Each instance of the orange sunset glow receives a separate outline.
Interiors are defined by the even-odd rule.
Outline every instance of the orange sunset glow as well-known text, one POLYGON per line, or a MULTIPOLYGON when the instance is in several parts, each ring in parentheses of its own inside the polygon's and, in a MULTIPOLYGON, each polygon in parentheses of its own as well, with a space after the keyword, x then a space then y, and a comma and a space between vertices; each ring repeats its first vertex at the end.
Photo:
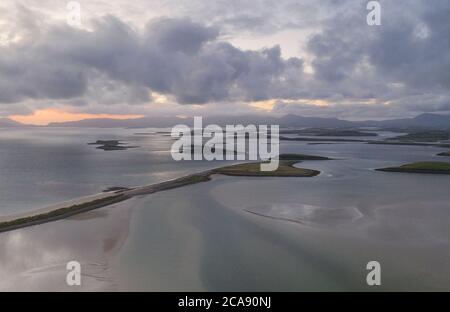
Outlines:
POLYGON ((13 115, 9 116, 10 119, 18 122, 30 125, 47 125, 52 122, 63 122, 76 121, 86 119, 96 119, 100 118, 119 119, 130 119, 144 117, 143 115, 111 114, 96 114, 78 113, 65 111, 58 109, 52 109, 42 109, 34 111, 33 114, 27 115, 13 115))

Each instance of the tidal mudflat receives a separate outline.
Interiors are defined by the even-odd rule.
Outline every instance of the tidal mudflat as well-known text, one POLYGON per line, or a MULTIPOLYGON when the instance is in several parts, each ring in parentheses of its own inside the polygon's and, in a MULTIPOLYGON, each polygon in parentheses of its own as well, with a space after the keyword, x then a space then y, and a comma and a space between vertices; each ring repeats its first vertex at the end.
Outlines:
MULTIPOLYGON (((378 290, 450 290, 448 284, 450 253, 449 175, 438 175, 379 172, 374 169, 422 161, 442 161, 442 157, 436 155, 449 149, 426 146, 381 145, 354 143, 309 145, 305 142, 286 142, 280 145, 282 154, 295 153, 326 156, 333 160, 304 162, 293 166, 320 171, 320 175, 310 178, 284 177, 250 177, 216 176, 207 183, 194 184, 146 196, 140 195, 123 202, 53 222, 0 234, 2 253, 0 265, 0 289, 5 290, 192 290, 372 290, 366 283, 366 262, 377 260, 382 266, 382 284, 378 290), (85 270, 82 286, 75 289, 65 285, 66 263, 73 260, 79 261, 85 270)), ((92 150, 84 142, 99 138, 98 134, 89 140, 74 135, 87 160, 95 161, 98 171, 104 173, 102 182, 96 174, 97 192, 116 185, 132 186, 161 181, 224 165, 210 162, 172 163, 168 151, 171 142, 164 136, 135 136, 127 130, 117 131, 117 139, 131 141, 142 148, 115 153, 92 150)), ((42 143, 46 146, 58 137, 62 140, 70 134, 54 132, 42 143)), ((32 144, 37 157, 46 151, 33 141, 23 145, 32 144)), ((89 167, 84 176, 75 174, 71 181, 89 179, 89 167)), ((83 189, 80 195, 92 194, 91 190, 83 189)), ((33 189, 29 184, 21 187, 33 189)), ((53 174, 49 166, 48 176, 53 174)))
POLYGON ((101 193, 103 194, 96 194, 39 210, 32 210, 29 212, 0 218, 0 232, 4 232, 30 226, 37 225, 65 218, 85 212, 97 209, 127 200, 135 196, 146 195, 181 187, 192 184, 209 181, 213 175, 219 174, 224 175, 249 177, 250 176, 275 177, 312 177, 321 173, 315 170, 299 168, 294 166, 301 161, 308 160, 329 160, 325 157, 304 155, 302 154, 283 154, 278 156, 281 160, 276 170, 272 171, 262 171, 261 167, 264 162, 257 162, 247 163, 225 166, 191 174, 162 182, 145 186, 139 186, 131 188, 121 187, 111 187, 101 193))
MULTIPOLYGON (((268 178, 219 177, 207 184, 199 184, 157 195, 143 200, 135 211, 130 236, 115 264, 124 288, 156 290, 332 290, 370 290, 365 281, 367 261, 378 260, 383 268, 383 283, 378 290, 449 290, 450 231, 447 188, 450 181, 448 176, 415 174, 409 175, 373 171, 378 167, 421 159, 436 159, 433 149, 414 146, 404 147, 349 144, 345 145, 314 145, 314 153, 336 158, 332 161, 304 163, 302 167, 318 168, 322 174, 312 179, 280 178, 276 180, 268 178)), ((284 152, 299 152, 310 147, 293 144, 283 146, 284 152)))

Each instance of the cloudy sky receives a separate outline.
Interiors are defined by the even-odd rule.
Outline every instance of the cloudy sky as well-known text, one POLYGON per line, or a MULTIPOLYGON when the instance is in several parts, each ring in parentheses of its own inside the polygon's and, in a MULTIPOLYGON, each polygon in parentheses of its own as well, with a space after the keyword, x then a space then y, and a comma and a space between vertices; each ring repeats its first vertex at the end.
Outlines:
POLYGON ((69 0, 2 0, 0 4, 0 116, 31 123, 38 123, 99 117, 128 118, 142 116, 186 116, 210 114, 264 114, 279 115, 291 113, 307 116, 337 117, 347 119, 377 119, 414 116, 423 112, 450 113, 450 0, 386 0, 381 2, 381 26, 368 26, 366 19, 368 12, 365 0, 138 0, 79 0, 81 15, 80 25, 69 24, 66 19, 75 13, 67 8, 69 0))

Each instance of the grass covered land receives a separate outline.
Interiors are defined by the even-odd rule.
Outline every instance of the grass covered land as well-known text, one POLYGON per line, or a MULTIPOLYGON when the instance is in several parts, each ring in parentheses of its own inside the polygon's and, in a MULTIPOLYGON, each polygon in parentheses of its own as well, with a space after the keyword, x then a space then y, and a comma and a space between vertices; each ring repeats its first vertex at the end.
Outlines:
POLYGON ((98 145, 97 148, 106 151, 126 150, 132 148, 136 148, 139 146, 132 146, 122 145, 125 144, 117 140, 97 140, 96 142, 88 143, 88 145, 98 145))
POLYGON ((218 168, 213 170, 213 173, 234 176, 262 176, 285 177, 312 177, 320 174, 320 171, 310 169, 306 169, 294 167, 295 164, 301 161, 312 160, 331 160, 331 158, 319 156, 300 154, 281 154, 279 157, 280 162, 277 170, 273 171, 261 171, 260 168, 261 162, 239 164, 235 165, 218 168))
POLYGON ((192 174, 167 181, 151 185, 132 188, 115 187, 107 189, 103 192, 112 192, 111 196, 84 202, 78 204, 65 207, 58 207, 53 210, 39 213, 30 212, 27 216, 12 218, 6 221, 0 222, 0 232, 8 231, 24 227, 40 224, 61 219, 84 212, 100 208, 124 201, 138 195, 145 195, 207 181, 211 180, 211 175, 215 174, 219 174, 235 176, 261 176, 284 177, 312 177, 318 175, 320 171, 308 169, 297 168, 292 165, 303 160, 325 160, 330 159, 325 157, 305 155, 301 154, 281 154, 280 161, 278 169, 274 171, 261 171, 260 166, 261 162, 247 163, 228 166, 192 174))
POLYGON ((407 164, 397 167, 392 167, 376 169, 377 171, 394 172, 418 173, 439 174, 450 174, 450 163, 446 162, 417 162, 413 163, 407 164))
POLYGON ((382 145, 391 145, 410 146, 427 146, 443 148, 449 148, 450 144, 448 143, 428 143, 422 142, 402 141, 391 141, 385 140, 387 141, 370 141, 366 142, 369 144, 382 145))
POLYGON ((400 136, 388 139, 389 140, 401 141, 406 142, 435 142, 446 141, 450 140, 450 131, 433 130, 429 131, 415 132, 400 136))
POLYGON ((367 132, 351 129, 332 129, 312 128, 307 129, 300 129, 298 130, 294 129, 280 130, 280 134, 292 134, 314 136, 319 136, 340 137, 354 137, 367 136, 374 137, 379 135, 373 132, 367 132))
POLYGON ((279 140, 282 141, 289 141, 310 142, 355 142, 366 143, 369 141, 365 140, 356 139, 338 138, 318 138, 298 137, 287 137, 280 135, 279 140))
POLYGON ((295 160, 299 161, 312 160, 331 160, 331 158, 320 156, 309 155, 301 154, 280 154, 279 156, 279 160, 295 160))
POLYGON ((260 162, 240 164, 224 167, 213 170, 213 173, 234 176, 261 176, 284 177, 312 177, 318 175, 320 171, 308 169, 298 168, 292 166, 299 161, 293 160, 284 160, 279 163, 278 169, 274 171, 260 171, 260 162))
POLYGON ((109 197, 98 199, 91 201, 79 204, 61 208, 51 211, 39 214, 33 215, 11 220, 10 221, 0 222, 0 232, 8 231, 24 227, 48 222, 68 217, 73 215, 114 204, 125 200, 131 197, 123 194, 119 194, 117 195, 113 195, 109 197))

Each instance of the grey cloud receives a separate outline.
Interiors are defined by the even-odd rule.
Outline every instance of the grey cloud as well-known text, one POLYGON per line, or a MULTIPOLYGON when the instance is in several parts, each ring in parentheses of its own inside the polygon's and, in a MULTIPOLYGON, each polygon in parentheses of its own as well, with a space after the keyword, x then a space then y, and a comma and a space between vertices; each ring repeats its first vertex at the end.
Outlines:
MULTIPOLYGON (((99 75, 116 82, 110 86, 116 86, 118 82, 132 89, 138 100, 149 100, 144 94, 143 89, 174 95, 180 103, 202 103, 232 99, 233 97, 245 99, 261 99, 270 98, 280 91, 281 81, 294 79, 302 73, 302 61, 298 59, 282 60, 279 47, 269 48, 262 51, 243 51, 225 42, 218 40, 218 29, 203 26, 186 19, 158 19, 150 22, 143 33, 136 31, 115 17, 109 16, 95 23, 93 31, 86 31, 72 28, 66 25, 51 26, 44 34, 20 44, 1 48, 0 61, 0 69, 3 77, 9 77, 0 83, 0 102, 15 102, 26 98, 43 99, 60 99, 75 98, 88 94, 88 84, 94 84, 99 75)), ((93 96, 99 100, 103 96, 93 96)), ((290 92, 284 90, 286 97, 290 92)))
POLYGON ((382 1, 382 26, 372 28, 366 24, 366 1, 327 0, 318 4, 313 1, 280 1, 275 4, 270 1, 245 2, 240 1, 212 2, 197 1, 184 3, 174 16, 191 16, 201 24, 185 18, 160 18, 151 20, 142 31, 116 17, 108 16, 95 21, 90 32, 63 25, 42 25, 42 21, 23 23, 29 30, 22 42, 7 46, 0 46, 0 102, 7 103, 21 102, 26 99, 51 99, 80 104, 95 103, 102 105, 125 103, 134 104, 151 101, 150 90, 172 96, 181 104, 226 103, 252 100, 313 98, 325 99, 334 104, 327 108, 299 105, 277 106, 275 111, 298 109, 309 114, 389 116, 431 111, 448 111, 450 91, 450 42, 447 38, 450 31, 450 2, 443 0, 434 0, 432 5, 424 0, 398 1, 382 1), (314 35, 307 40, 307 49, 312 59, 313 74, 304 73, 305 61, 299 58, 283 59, 277 45, 257 51, 249 51, 238 48, 223 40, 232 33, 241 30, 262 34, 291 28, 311 27, 318 27, 314 35), (389 102, 389 106, 345 105, 345 99, 369 99, 376 98, 380 103, 389 102))
POLYGON ((22 103, 17 103, 13 104, 5 105, 0 105, 0 116, 7 116, 19 114, 17 115, 23 115, 32 114, 33 110, 31 109, 26 105, 22 103))
POLYGON ((347 80, 352 83, 361 79, 370 80, 371 85, 377 85, 381 80, 384 84, 391 83, 403 83, 409 86, 411 90, 450 89, 450 42, 445 40, 450 32, 450 3, 446 1, 434 1, 432 5, 420 0, 414 0, 407 3, 400 1, 381 1, 382 13, 382 26, 368 26, 365 22, 366 15, 365 6, 366 1, 361 1, 344 14, 337 15, 327 22, 322 32, 314 36, 308 43, 308 48, 315 57, 313 64, 317 76, 327 82, 334 83, 341 83, 347 80), (422 36, 418 31, 422 27, 422 36))
POLYGON ((216 39, 219 33, 217 29, 210 27, 206 27, 186 19, 173 19, 161 18, 152 21, 147 24, 145 36, 146 44, 156 46, 164 51, 179 52, 190 54, 197 53, 204 43, 216 39))
POLYGON ((320 116, 327 117, 332 116, 347 119, 392 118, 413 117, 422 113, 450 113, 450 95, 422 94, 402 97, 393 99, 386 101, 374 99, 373 103, 365 103, 356 99, 351 101, 347 99, 336 99, 326 106, 318 106, 311 103, 299 102, 286 102, 282 100, 278 101, 273 108, 272 112, 279 114, 296 114, 308 116, 320 116))
POLYGON ((18 102, 25 98, 42 99, 48 98, 51 99, 64 98, 77 96, 82 94, 86 88, 86 80, 85 73, 79 67, 56 60, 51 61, 44 55, 29 53, 29 51, 24 50, 20 51, 9 51, 3 54, 0 58, 0 102, 18 102))
POLYGON ((383 117, 383 118, 396 117, 405 117, 409 116, 412 117, 417 114, 412 111, 406 111, 400 106, 394 104, 388 105, 379 103, 377 104, 368 104, 354 103, 350 104, 346 103, 332 104, 328 106, 321 106, 305 103, 285 103, 281 101, 273 107, 273 112, 279 114, 294 114, 315 117, 328 117, 332 116, 337 118, 348 119, 367 119, 383 117))

